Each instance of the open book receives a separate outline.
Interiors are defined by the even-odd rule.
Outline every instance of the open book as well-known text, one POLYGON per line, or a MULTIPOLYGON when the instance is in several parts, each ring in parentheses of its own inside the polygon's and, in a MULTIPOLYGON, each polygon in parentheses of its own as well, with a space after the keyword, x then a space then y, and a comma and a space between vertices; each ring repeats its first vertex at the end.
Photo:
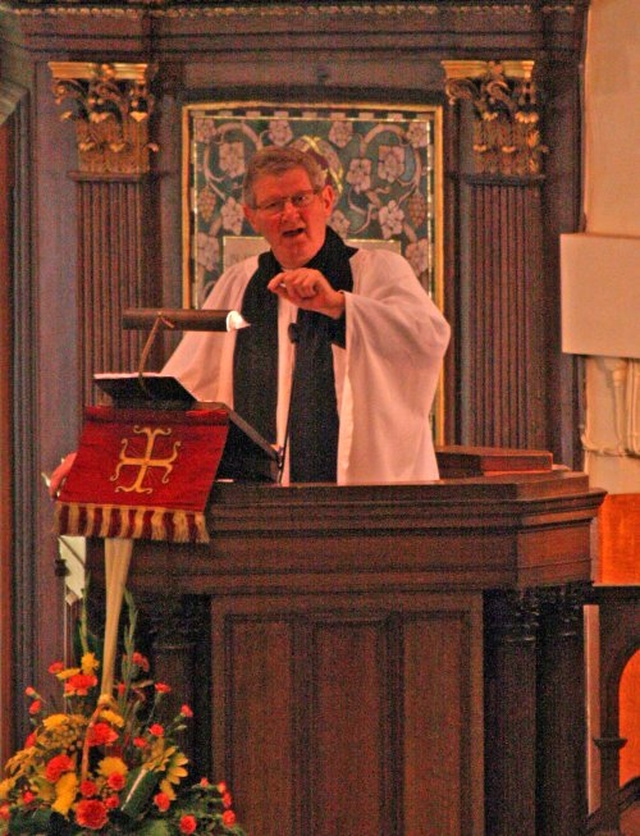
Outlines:
POLYGON ((116 406, 144 405, 148 406, 154 402, 173 403, 187 405, 197 400, 193 394, 187 390, 177 378, 158 372, 126 373, 99 373, 94 375, 94 381, 100 390, 109 396, 116 406))

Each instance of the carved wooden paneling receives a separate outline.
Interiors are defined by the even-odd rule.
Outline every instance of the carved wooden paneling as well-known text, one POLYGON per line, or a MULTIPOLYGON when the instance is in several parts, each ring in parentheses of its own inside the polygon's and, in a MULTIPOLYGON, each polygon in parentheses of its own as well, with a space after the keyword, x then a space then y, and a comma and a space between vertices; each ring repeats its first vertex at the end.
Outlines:
POLYGON ((481 814, 470 790, 482 769, 481 729, 470 720, 481 712, 481 597, 452 598, 423 595, 409 599, 400 595, 367 596, 363 601, 329 596, 244 597, 212 600, 214 665, 221 674, 214 680, 213 719, 213 771, 232 782, 241 817, 250 831, 269 836, 328 836, 341 832, 357 832, 359 836, 481 833, 481 814), (275 816, 273 798, 279 799, 275 816))
POLYGON ((157 265, 158 247, 150 245, 153 226, 153 195, 147 177, 115 177, 108 175, 99 178, 76 174, 79 226, 78 280, 79 316, 80 327, 79 354, 81 361, 80 375, 85 404, 96 401, 91 377, 95 372, 136 370, 140 362, 142 348, 147 334, 137 331, 122 331, 122 312, 129 307, 152 307, 159 304, 157 265))
POLYGON ((524 448, 545 448, 546 430, 544 417, 545 367, 532 359, 544 355, 544 326, 540 186, 536 181, 529 183, 490 181, 474 178, 469 184, 470 197, 469 228, 470 251, 468 328, 463 338, 468 356, 468 401, 466 434, 472 444, 524 448))

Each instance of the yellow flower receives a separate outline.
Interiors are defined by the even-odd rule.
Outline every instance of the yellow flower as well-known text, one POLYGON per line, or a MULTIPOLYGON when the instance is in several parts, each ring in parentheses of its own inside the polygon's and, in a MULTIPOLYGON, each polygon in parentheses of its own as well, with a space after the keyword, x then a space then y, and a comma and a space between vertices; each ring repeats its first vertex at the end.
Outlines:
POLYGON ((77 668, 68 668, 58 672, 56 676, 60 681, 64 681, 68 679, 81 673, 81 669, 76 667, 77 668))
MULTIPOLYGON (((43 774, 36 774, 31 779, 31 788, 38 796, 40 800, 46 803, 51 803, 54 799, 55 789, 46 779, 43 774)), ((68 773, 72 775, 74 773, 68 773)))
POLYGON ((53 714, 43 719, 43 725, 45 729, 55 729, 60 727, 68 722, 68 715, 64 714, 53 714))
POLYGON ((83 674, 90 675, 94 673, 99 668, 100 664, 98 660, 96 659, 95 654, 91 652, 86 652, 88 653, 83 654, 81 661, 81 666, 83 674))
POLYGON ((124 776, 128 773, 128 767, 120 757, 108 756, 101 760, 98 766, 98 772, 107 778, 113 774, 120 774, 124 776))
POLYGON ((122 716, 118 713, 109 709, 104 709, 100 714, 100 719, 114 726, 118 727, 122 727, 124 724, 124 720, 122 716))
POLYGON ((176 785, 180 784, 181 779, 187 776, 188 772, 183 766, 188 763, 188 758, 176 747, 171 747, 167 752, 168 757, 165 763, 165 775, 160 784, 160 790, 165 793, 171 800, 175 800, 175 793, 172 785, 176 785))
POLYGON ((7 779, 0 782, 0 801, 6 800, 7 796, 14 783, 7 779))
POLYGON ((78 783, 77 775, 72 772, 67 772, 62 775, 55 785, 56 795, 56 799, 52 806, 52 810, 66 816, 76 796, 78 783))

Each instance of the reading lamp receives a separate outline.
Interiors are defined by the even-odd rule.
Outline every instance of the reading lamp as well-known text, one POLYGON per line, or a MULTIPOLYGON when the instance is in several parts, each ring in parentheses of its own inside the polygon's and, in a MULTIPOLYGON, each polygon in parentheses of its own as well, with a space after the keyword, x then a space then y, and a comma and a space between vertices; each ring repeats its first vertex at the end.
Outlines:
POLYGON ((142 329, 150 327, 150 332, 142 351, 138 372, 140 386, 146 391, 144 383, 144 371, 149 353, 158 332, 162 329, 172 330, 195 331, 228 332, 250 326, 239 312, 234 310, 206 309, 181 309, 131 308, 123 311, 122 322, 124 329, 142 329))

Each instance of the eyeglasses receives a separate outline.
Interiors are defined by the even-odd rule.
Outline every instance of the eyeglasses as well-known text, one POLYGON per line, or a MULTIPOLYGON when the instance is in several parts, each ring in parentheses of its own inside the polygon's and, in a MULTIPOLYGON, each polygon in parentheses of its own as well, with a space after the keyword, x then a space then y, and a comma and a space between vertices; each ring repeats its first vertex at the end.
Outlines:
POLYGON ((283 213, 288 202, 296 209, 304 209, 310 206, 314 197, 322 190, 318 189, 300 191, 293 195, 272 200, 262 204, 257 205, 256 209, 268 215, 277 215, 283 213))

